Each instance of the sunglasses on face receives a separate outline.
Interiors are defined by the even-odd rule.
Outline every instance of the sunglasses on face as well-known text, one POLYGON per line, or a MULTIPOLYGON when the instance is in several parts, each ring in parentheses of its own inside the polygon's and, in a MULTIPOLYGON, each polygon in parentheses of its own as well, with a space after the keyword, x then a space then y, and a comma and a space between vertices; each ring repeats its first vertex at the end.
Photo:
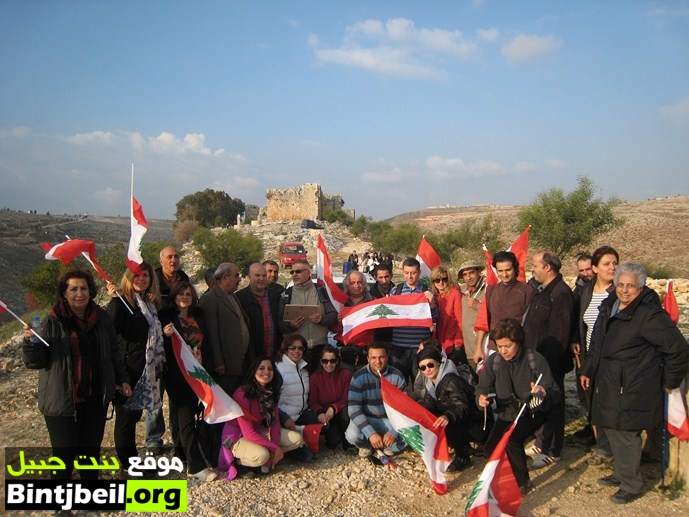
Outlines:
POLYGON ((291 274, 299 274, 304 272, 308 270, 306 269, 302 269, 294 270, 295 269, 291 270, 291 274))
POLYGON ((443 278, 438 278, 433 280, 434 283, 440 283, 442 282, 447 283, 448 281, 448 277, 441 277, 443 278))
POLYGON ((304 347, 300 346, 291 345, 290 347, 289 345, 287 349, 291 351, 297 350, 300 351, 304 351, 304 347))
POLYGON ((418 366, 419 370, 423 372, 424 371, 427 369, 432 370, 430 369, 435 369, 436 367, 435 363, 429 363, 425 364, 421 364, 418 366))
POLYGON ((335 364, 337 363, 337 359, 324 359, 326 358, 320 360, 321 364, 335 364))

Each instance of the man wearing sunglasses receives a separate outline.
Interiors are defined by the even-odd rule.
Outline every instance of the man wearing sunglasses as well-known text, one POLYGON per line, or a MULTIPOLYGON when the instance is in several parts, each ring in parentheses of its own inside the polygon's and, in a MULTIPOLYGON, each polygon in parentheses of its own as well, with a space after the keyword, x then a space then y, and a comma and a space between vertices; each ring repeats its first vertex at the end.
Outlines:
POLYGON ((311 267, 308 261, 300 258, 293 263, 291 271, 293 285, 284 290, 280 298, 279 317, 284 335, 297 332, 306 339, 308 348, 304 357, 309 366, 309 371, 313 372, 317 366, 321 351, 327 343, 327 335, 330 327, 334 327, 337 323, 337 313, 324 286, 316 286, 311 279, 311 267), (286 305, 303 305, 318 306, 319 312, 312 315, 307 319, 302 316, 290 321, 283 319, 286 305))

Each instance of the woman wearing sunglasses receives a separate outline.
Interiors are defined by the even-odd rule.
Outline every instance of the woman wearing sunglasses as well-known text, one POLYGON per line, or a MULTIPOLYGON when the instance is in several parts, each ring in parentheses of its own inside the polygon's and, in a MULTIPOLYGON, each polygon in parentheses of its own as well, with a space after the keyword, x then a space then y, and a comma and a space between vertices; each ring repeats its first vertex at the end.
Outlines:
POLYGON ((324 425, 324 433, 327 447, 333 449, 341 443, 344 449, 348 448, 348 443, 343 437, 349 423, 347 409, 348 391, 352 373, 348 368, 342 368, 338 350, 328 344, 322 351, 320 362, 320 368, 311 376, 309 399, 309 407, 317 415, 318 421, 324 425))
POLYGON ((473 401, 474 391, 467 381, 459 375, 453 362, 444 357, 436 340, 427 340, 416 356, 419 373, 423 381, 413 394, 415 399, 427 409, 438 416, 433 424, 433 428, 445 428, 448 443, 455 451, 455 458, 448 467, 448 471, 461 471, 471 466, 469 441, 483 442, 479 413, 473 401))
POLYGON ((452 359, 455 364, 463 363, 468 364, 464 346, 464 342, 462 334, 462 324, 461 293, 452 277, 444 266, 437 266, 431 272, 431 288, 438 305, 439 321, 436 333, 436 337, 446 355, 452 359))

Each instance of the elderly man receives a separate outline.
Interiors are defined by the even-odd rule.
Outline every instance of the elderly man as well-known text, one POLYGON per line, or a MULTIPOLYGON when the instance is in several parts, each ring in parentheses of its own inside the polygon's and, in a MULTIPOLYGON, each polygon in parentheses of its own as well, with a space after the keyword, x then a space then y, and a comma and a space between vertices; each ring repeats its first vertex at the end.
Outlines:
POLYGON ((263 265, 266 269, 268 289, 271 291, 275 291, 279 294, 284 290, 284 286, 278 283, 279 275, 279 266, 277 262, 271 259, 263 261, 263 265))
POLYGON ((250 345, 255 357, 266 356, 272 358, 275 354, 277 346, 281 340, 278 315, 280 292, 268 289, 267 268, 262 264, 257 262, 250 265, 249 270, 249 285, 235 293, 248 318, 250 337, 250 345))
POLYGON ((203 310, 208 334, 204 346, 204 354, 206 350, 210 356, 208 364, 212 365, 212 371, 209 372, 226 393, 231 394, 240 384, 241 378, 253 356, 250 346, 250 333, 245 314, 237 298, 234 293, 241 278, 239 268, 233 263, 226 262, 220 264, 215 272, 215 282, 212 288, 201 297, 200 305, 203 310))
MULTIPOLYGON (((348 297, 345 307, 352 307, 373 300, 373 298, 369 292, 364 274, 356 270, 352 270, 346 276, 343 282, 343 290, 348 297)), ((355 368, 363 363, 365 355, 363 349, 368 345, 374 341, 375 331, 367 331, 362 334, 353 342, 341 347, 341 356, 343 362, 355 368)), ((341 341, 342 326, 338 330, 338 341, 341 341)))
POLYGON ((680 332, 660 305, 658 295, 645 285, 646 272, 639 263, 627 262, 617 267, 614 278, 615 291, 602 302, 591 340, 591 345, 580 376, 581 385, 586 390, 592 389, 591 422, 603 431, 610 444, 614 459, 614 473, 598 480, 603 485, 620 487, 612 497, 613 502, 623 504, 630 502, 642 495, 644 485, 640 470, 642 448, 641 431, 657 429, 663 424, 663 400, 665 392, 678 388, 687 373, 689 358, 689 346, 680 332))
POLYGON ((476 364, 473 360, 476 343, 476 334, 474 326, 478 312, 485 297, 485 281, 482 275, 483 266, 478 261, 467 261, 462 263, 458 272, 458 280, 461 285, 461 294, 462 334, 464 337, 464 344, 467 357, 472 368, 476 369, 476 364))
POLYGON ((532 468, 540 468, 559 460, 564 440, 565 413, 564 398, 564 376, 573 366, 569 349, 569 345, 573 311, 573 296, 571 290, 564 281, 560 273, 561 263, 560 259, 550 251, 542 251, 532 256, 532 273, 538 287, 530 300, 524 319, 523 326, 525 334, 524 346, 538 351, 547 361, 555 382, 558 386, 561 398, 560 403, 554 408, 552 417, 537 435, 536 446, 538 450, 533 459, 532 468))
POLYGON ((381 376, 404 392, 406 388, 406 383, 402 373, 394 367, 388 365, 388 357, 387 348, 381 344, 375 343, 370 345, 367 350, 367 366, 358 370, 353 374, 348 393, 348 412, 350 423, 345 433, 345 437, 347 441, 358 448, 360 457, 369 457, 374 449, 378 457, 384 456, 391 456, 404 449, 405 443, 389 423, 382 400, 380 381, 381 376))
MULTIPOLYGON (((521 321, 533 294, 533 289, 525 283, 517 280, 517 276, 519 269, 519 263, 514 253, 507 251, 500 251, 494 255, 492 263, 497 272, 499 283, 495 285, 487 287, 484 303, 482 304, 474 326, 476 337, 473 360, 477 365, 484 357, 483 340, 487 333, 494 328, 497 323, 504 319, 513 319, 521 321)), ((495 343, 491 341, 491 347, 495 350, 495 343)))
POLYGON ((298 332, 307 340, 307 350, 304 357, 312 371, 317 367, 322 348, 326 345, 329 328, 336 326, 338 316, 325 287, 315 285, 311 279, 311 267, 307 259, 298 259, 293 263, 291 271, 293 285, 284 290, 280 298, 279 317, 282 327, 283 334, 298 332), (310 315, 308 319, 302 316, 287 322, 284 317, 286 305, 301 305, 314 306, 318 307, 318 312, 310 315))
POLYGON ((158 278, 159 287, 161 298, 161 309, 174 304, 174 300, 169 300, 169 294, 172 288, 180 281, 189 281, 189 277, 184 271, 180 269, 180 257, 176 249, 172 246, 166 246, 160 251, 159 258, 160 267, 155 270, 158 278))

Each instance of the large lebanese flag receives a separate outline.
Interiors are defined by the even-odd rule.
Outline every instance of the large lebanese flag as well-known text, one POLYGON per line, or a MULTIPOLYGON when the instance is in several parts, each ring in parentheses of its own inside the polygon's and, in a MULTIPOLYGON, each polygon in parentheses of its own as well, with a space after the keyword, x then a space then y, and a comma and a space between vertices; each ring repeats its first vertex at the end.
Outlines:
POLYGON ((235 419, 243 414, 241 407, 221 388, 194 356, 190 347, 175 329, 171 339, 174 355, 181 372, 187 383, 205 406, 203 419, 210 424, 215 424, 235 419))
POLYGON ((94 241, 79 239, 69 239, 63 242, 53 245, 49 243, 41 243, 40 246, 46 252, 45 257, 46 260, 58 260, 66 265, 82 254, 86 259, 94 268, 100 278, 107 282, 111 281, 110 277, 97 260, 95 245, 94 241))
POLYGON ((514 253, 519 263, 519 270, 517 280, 522 282, 526 282, 526 263, 528 258, 529 238, 529 232, 532 225, 528 225, 507 250, 514 253))
POLYGON ((126 262, 128 268, 134 273, 140 272, 140 266, 143 262, 143 258, 140 251, 141 242, 148 228, 148 223, 143 211, 143 207, 132 194, 131 201, 131 233, 126 262))
POLYGON ((391 425, 410 447, 420 455, 427 469, 434 491, 441 495, 447 493, 447 486, 445 473, 450 462, 446 434, 443 428, 433 429, 433 424, 437 417, 381 376, 381 394, 387 417, 391 425))
POLYGON ((351 307, 344 307, 341 312, 342 325, 343 329, 342 334, 343 343, 348 344, 362 333, 373 329, 395 327, 421 327, 432 328, 432 322, 430 306, 426 297, 422 292, 417 294, 397 295, 377 299, 351 307))
POLYGON ((673 282, 670 278, 667 282, 666 290, 666 294, 663 303, 663 307, 670 317, 670 318, 676 326, 679 321, 680 314, 678 304, 676 298, 674 294, 673 282))
POLYGON ((427 277, 430 278, 431 270, 441 264, 441 258, 427 240, 426 240, 424 235, 420 242, 417 253, 416 258, 420 263, 421 267, 421 270, 420 274, 421 278, 427 277))
POLYGON ((481 474, 468 499, 465 509, 465 515, 471 517, 484 517, 515 516, 521 504, 522 496, 506 453, 507 444, 515 427, 515 421, 504 434, 500 441, 491 454, 481 474))
POLYGON ((321 234, 319 234, 317 240, 316 252, 317 256, 316 270, 317 278, 323 282, 332 303, 336 310, 340 312, 347 301, 348 297, 333 280, 331 263, 326 244, 321 234))

